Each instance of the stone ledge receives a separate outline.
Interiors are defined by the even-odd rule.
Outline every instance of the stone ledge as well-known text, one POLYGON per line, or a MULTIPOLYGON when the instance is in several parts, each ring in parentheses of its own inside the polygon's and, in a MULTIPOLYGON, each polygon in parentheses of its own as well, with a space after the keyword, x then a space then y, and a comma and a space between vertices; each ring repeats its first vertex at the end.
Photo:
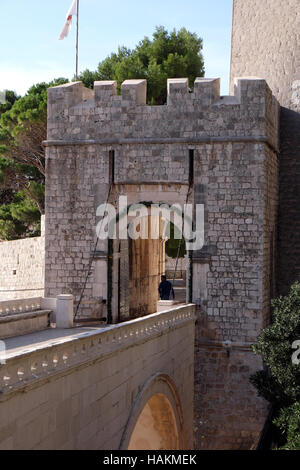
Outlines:
MULTIPOLYGON (((106 106, 116 103, 123 106, 142 105, 146 105, 147 81, 143 79, 132 79, 123 81, 121 88, 121 96, 116 95, 117 85, 115 81, 95 81, 93 90, 85 88, 82 82, 69 83, 48 89, 48 101, 50 107, 65 109, 88 103, 106 106)), ((173 106, 179 106, 183 103, 197 102, 206 108, 221 99, 220 92, 220 78, 213 79, 198 77, 194 83, 194 89, 192 93, 189 92, 189 84, 187 78, 167 79, 168 101, 168 105, 173 106)), ((255 77, 249 77, 245 78, 235 78, 234 96, 236 99, 235 104, 252 103, 256 104, 256 99, 265 96, 266 90, 266 82, 264 79, 255 77)), ((231 99, 229 106, 233 104, 231 99)))
POLYGON ((24 320, 34 318, 42 316, 46 314, 49 314, 53 311, 49 310, 35 310, 37 311, 18 313, 20 314, 10 313, 6 315, 1 315, 0 318, 0 324, 4 323, 15 322, 13 321, 24 320))
POLYGON ((273 151, 277 154, 279 151, 278 147, 273 144, 267 136, 259 135, 255 136, 251 135, 232 136, 228 135, 221 136, 205 135, 207 136, 191 137, 178 137, 170 138, 166 137, 148 138, 120 138, 118 137, 114 138, 92 139, 72 139, 58 140, 52 139, 43 141, 43 145, 47 147, 74 146, 107 145, 143 145, 147 144, 152 145, 181 144, 196 144, 235 143, 266 144, 273 151))
MULTIPOLYGON (((37 343, 34 348, 33 345, 10 349, 8 344, 8 349, 4 357, 5 363, 0 368, 0 401, 12 393, 17 392, 56 375, 64 374, 87 364, 99 361, 106 357, 152 339, 163 334, 167 334, 174 329, 178 329, 190 322, 195 323, 195 307, 194 304, 180 306, 168 311, 157 313, 140 318, 104 328, 80 328, 80 330, 68 330, 68 336, 62 334, 60 338, 51 341, 50 333, 49 338, 37 343)), ((47 336, 47 332, 43 332, 43 336, 47 336)))
POLYGON ((48 328, 50 315, 52 311, 50 310, 37 310, 37 311, 21 313, 17 314, 13 313, 8 313, 10 314, 0 316, 0 339, 5 339, 20 336, 34 332, 43 330, 48 328))

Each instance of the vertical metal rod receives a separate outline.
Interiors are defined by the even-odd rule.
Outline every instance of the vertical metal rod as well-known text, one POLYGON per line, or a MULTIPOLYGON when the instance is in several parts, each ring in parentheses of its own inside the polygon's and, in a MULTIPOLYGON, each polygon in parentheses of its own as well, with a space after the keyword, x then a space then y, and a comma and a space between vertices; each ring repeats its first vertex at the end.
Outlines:
POLYGON ((78 80, 78 52, 79 34, 79 0, 77 0, 77 23, 76 40, 76 80, 78 80))

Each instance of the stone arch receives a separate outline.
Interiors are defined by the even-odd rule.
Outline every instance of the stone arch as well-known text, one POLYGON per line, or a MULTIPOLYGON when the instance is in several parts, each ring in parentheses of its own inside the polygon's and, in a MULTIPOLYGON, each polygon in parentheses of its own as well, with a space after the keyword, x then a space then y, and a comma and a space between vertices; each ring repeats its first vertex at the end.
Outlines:
MULTIPOLYGON (((134 240, 129 237, 127 240, 121 239, 114 240, 111 246, 111 254, 114 264, 111 268, 115 274, 113 281, 114 285, 112 296, 113 310, 119 314, 113 318, 114 322, 122 321, 128 318, 134 318, 157 312, 158 288, 161 276, 164 272, 164 241, 162 235, 162 230, 159 222, 158 235, 158 239, 151 239, 151 228, 153 220, 150 214, 150 209, 147 205, 147 215, 138 218, 142 221, 147 216, 147 238, 134 240)), ((116 218, 116 224, 117 226, 125 215, 124 213, 117 213, 116 218)), ((130 224, 129 221, 127 221, 127 230, 130 224)), ((128 213, 129 205, 126 210, 128 213)))
MULTIPOLYGON (((113 323, 157 312, 157 290, 160 280, 161 274, 165 274, 165 269, 148 270, 154 275, 149 276, 149 272, 145 273, 148 264, 156 266, 155 259, 162 259, 160 249, 154 241, 154 247, 148 246, 147 242, 137 241, 136 246, 138 255, 137 258, 141 258, 141 262, 136 271, 136 280, 129 268, 131 266, 129 257, 132 247, 129 242, 121 240, 115 240, 111 249, 110 255, 113 260, 114 265, 112 269, 115 273, 119 273, 119 278, 112 279, 113 288, 107 287, 112 291, 109 295, 111 306, 109 309, 112 313, 111 317, 113 323), (157 255, 152 259, 150 255, 148 262, 144 262, 140 255, 141 248, 146 254, 148 250, 157 255), (138 283, 139 276, 149 284, 148 287, 138 283), (137 286, 136 293, 134 287, 129 283, 133 283, 137 286)), ((178 203, 183 209, 187 199, 188 190, 186 185, 176 185, 175 189, 172 185, 162 185, 144 188, 143 185, 131 185, 131 190, 129 190, 126 184, 123 189, 119 186, 118 193, 119 196, 126 195, 128 200, 127 205, 120 212, 116 206, 116 212, 115 224, 118 225, 128 212, 129 207, 140 204, 145 205, 148 209, 150 215, 150 208, 152 204, 166 205, 170 207, 178 203)), ((190 271, 183 282, 183 289, 180 294, 185 303, 186 292, 188 288, 188 281, 187 281, 190 271)), ((165 265, 165 261, 159 261, 158 266, 165 265)), ((189 287, 189 299, 191 300, 191 290, 189 287)), ((116 198, 117 194, 114 194, 114 200, 116 205, 116 198)))
POLYGON ((185 434, 183 414, 179 396, 175 385, 172 379, 166 374, 157 373, 148 380, 140 391, 130 412, 120 444, 119 449, 122 450, 183 450, 185 447, 185 434))

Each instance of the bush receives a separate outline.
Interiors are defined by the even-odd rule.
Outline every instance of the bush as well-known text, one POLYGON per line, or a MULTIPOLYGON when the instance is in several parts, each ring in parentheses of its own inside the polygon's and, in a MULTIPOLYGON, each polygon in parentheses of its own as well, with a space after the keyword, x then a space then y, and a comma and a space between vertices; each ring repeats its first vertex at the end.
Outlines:
POLYGON ((272 324, 263 330, 258 337, 257 342, 253 347, 254 352, 262 356, 265 366, 264 370, 258 372, 253 375, 250 380, 257 390, 259 395, 263 397, 279 410, 279 416, 274 422, 280 429, 287 441, 287 448, 296 448, 300 449, 300 366, 292 363, 292 356, 294 352, 292 346, 295 341, 300 340, 300 283, 295 283, 291 288, 289 294, 284 297, 280 297, 272 301, 272 324))

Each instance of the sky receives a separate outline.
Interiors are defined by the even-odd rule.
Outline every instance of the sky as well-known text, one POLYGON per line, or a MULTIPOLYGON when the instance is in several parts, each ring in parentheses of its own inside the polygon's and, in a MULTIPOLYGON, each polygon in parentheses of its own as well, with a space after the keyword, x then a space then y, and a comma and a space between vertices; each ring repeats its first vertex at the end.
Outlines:
MULTIPOLYGON (((112 1, 94 0, 80 0, 79 25, 79 72, 86 69, 95 70, 99 62, 123 45, 132 49, 145 36, 151 37, 156 26, 163 25, 169 30, 184 28, 203 37, 203 52, 205 61, 206 77, 212 78, 221 77, 221 91, 223 95, 229 94, 229 76, 232 16, 232 0, 116 0, 112 1)), ((35 83, 61 77, 72 79, 75 73, 75 21, 68 37, 62 41, 57 40, 65 22, 66 14, 73 0, 0 0, 0 90, 11 89, 22 95, 35 83)))

